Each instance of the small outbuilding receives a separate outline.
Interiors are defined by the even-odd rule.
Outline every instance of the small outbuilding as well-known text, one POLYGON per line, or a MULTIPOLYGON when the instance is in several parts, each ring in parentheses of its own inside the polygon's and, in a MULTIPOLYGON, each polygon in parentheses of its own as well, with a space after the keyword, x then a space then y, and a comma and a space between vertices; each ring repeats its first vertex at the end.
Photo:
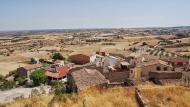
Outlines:
POLYGON ((92 87, 107 87, 108 81, 98 70, 94 69, 81 68, 77 69, 76 67, 76 69, 71 71, 68 75, 68 81, 69 89, 70 87, 71 91, 76 92, 78 92, 78 91, 92 87))
POLYGON ((137 65, 137 67, 135 67, 134 72, 134 78, 136 79, 140 79, 144 78, 145 79, 149 79, 149 73, 152 72, 159 72, 166 71, 164 72, 172 71, 173 69, 173 67, 169 64, 168 63, 161 60, 150 60, 152 61, 145 62, 141 64, 137 65))
POLYGON ((29 77, 29 76, 32 72, 33 71, 41 68, 43 66, 40 64, 32 64, 24 67, 20 67, 16 69, 18 70, 16 71, 18 76, 23 77, 29 77))

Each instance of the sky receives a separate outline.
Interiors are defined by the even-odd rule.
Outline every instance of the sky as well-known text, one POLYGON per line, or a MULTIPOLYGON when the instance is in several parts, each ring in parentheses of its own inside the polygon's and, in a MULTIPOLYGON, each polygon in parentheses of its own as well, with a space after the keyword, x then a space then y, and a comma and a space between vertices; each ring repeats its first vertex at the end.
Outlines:
POLYGON ((182 26, 186 26, 190 25, 190 0, 0 0, 0 31, 15 30, 25 30, 48 29, 67 29, 90 28, 121 28, 144 27, 159 27, 182 26))

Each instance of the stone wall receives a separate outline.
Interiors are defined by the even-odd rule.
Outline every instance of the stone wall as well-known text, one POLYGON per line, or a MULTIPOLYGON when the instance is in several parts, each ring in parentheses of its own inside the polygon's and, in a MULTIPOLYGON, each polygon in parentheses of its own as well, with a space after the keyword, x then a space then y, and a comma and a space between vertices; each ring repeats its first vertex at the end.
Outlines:
POLYGON ((172 71, 168 72, 150 72, 149 75, 150 78, 165 79, 181 79, 182 77, 182 73, 181 72, 177 72, 172 71))
POLYGON ((111 82, 125 82, 129 77, 129 71, 124 71, 126 72, 109 72, 106 76, 107 79, 111 82))

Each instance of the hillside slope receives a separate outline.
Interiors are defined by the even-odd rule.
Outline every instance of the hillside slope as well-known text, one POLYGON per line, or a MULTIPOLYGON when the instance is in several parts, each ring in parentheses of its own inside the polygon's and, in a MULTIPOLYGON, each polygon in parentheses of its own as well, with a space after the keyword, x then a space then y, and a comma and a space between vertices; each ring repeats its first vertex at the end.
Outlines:
MULTIPOLYGON (((133 87, 127 88, 117 87, 119 88, 99 89, 94 89, 86 90, 77 94, 67 95, 65 95, 61 97, 53 97, 53 95, 36 97, 25 99, 19 99, 13 102, 9 103, 3 106, 10 107, 63 107, 61 106, 68 107, 138 107, 137 100, 136 102, 135 95, 135 88, 133 87)), ((139 88, 141 93, 144 99, 148 102, 148 106, 151 107, 190 107, 190 102, 189 104, 190 98, 190 89, 178 86, 142 86, 140 87, 139 88)))

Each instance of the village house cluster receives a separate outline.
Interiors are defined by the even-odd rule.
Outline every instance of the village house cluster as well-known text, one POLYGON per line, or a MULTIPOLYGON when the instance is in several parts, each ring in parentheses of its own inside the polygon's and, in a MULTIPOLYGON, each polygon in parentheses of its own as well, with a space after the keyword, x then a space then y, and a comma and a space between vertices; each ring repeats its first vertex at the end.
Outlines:
MULTIPOLYGON (((169 82, 186 82, 190 80, 190 59, 186 58, 178 57, 157 57, 152 55, 146 54, 138 54, 134 53, 122 54, 109 53, 98 51, 89 56, 81 54, 77 54, 69 56, 70 62, 66 64, 63 60, 49 61, 46 62, 51 63, 48 67, 45 67, 45 74, 47 77, 47 82, 49 83, 53 80, 62 80, 66 84, 68 89, 73 92, 77 92, 84 89, 91 87, 103 87, 103 88, 115 86, 131 86, 140 84, 147 81, 150 81, 156 84, 162 85, 169 82)), ((40 64, 33 64, 28 66, 17 68, 17 72, 20 76, 24 76, 28 77, 32 71, 36 69, 39 69, 43 66, 40 64)))

